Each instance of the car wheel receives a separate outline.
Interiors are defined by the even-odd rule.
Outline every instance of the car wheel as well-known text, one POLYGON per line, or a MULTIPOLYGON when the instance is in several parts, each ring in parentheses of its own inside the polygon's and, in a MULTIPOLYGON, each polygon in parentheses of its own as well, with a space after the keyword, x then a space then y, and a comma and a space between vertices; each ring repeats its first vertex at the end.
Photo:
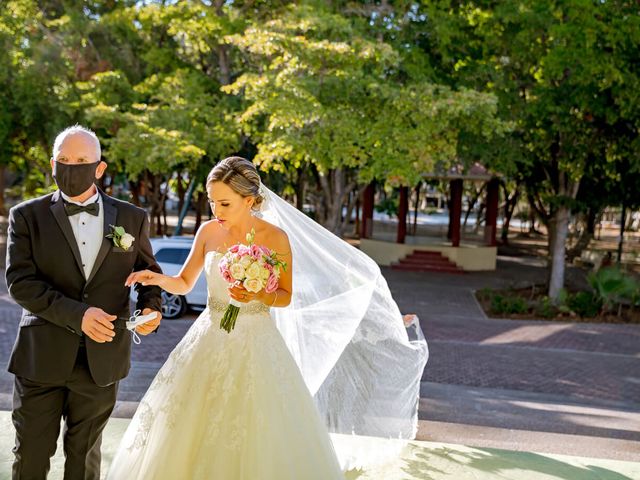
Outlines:
POLYGON ((168 293, 163 291, 162 294, 162 312, 163 318, 170 319, 175 319, 180 318, 184 314, 187 309, 187 304, 186 299, 182 296, 168 293))

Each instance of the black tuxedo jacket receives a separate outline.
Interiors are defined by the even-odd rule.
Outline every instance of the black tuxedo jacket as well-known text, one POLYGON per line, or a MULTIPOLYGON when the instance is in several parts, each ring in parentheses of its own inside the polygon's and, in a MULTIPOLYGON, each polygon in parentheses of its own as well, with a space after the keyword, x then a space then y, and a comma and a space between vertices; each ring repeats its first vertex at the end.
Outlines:
MULTIPOLYGON (((115 326, 116 335, 112 342, 98 343, 85 336, 88 362, 93 379, 98 385, 105 386, 125 377, 130 369, 131 333, 124 328, 124 322, 130 315, 129 290, 124 284, 130 272, 145 269, 161 272, 153 255, 148 233, 148 219, 145 211, 128 203, 112 198, 101 192, 104 211, 104 236, 111 233, 109 225, 121 226, 136 239, 128 251, 114 247, 112 239, 103 238, 90 278, 85 278, 80 253, 59 190, 54 193, 21 203, 10 210, 7 245, 6 280, 10 295, 24 308, 18 333, 8 366, 10 372, 34 381, 46 383, 64 382, 72 372, 82 335, 81 322, 85 311, 91 306, 102 308, 107 313, 118 316, 115 326)), ((137 308, 161 311, 161 290, 157 287, 138 287, 137 308)))

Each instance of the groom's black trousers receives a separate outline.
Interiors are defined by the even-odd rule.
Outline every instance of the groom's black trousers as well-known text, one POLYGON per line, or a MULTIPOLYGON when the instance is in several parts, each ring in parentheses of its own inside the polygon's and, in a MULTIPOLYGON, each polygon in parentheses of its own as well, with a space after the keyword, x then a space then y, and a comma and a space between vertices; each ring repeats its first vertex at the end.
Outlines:
POLYGON ((55 452, 60 429, 61 419, 65 418, 64 433, 65 471, 64 480, 100 480, 100 451, 102 432, 115 405, 118 382, 102 388, 96 384, 90 374, 85 349, 80 347, 73 371, 69 379, 61 384, 46 384, 31 381, 23 377, 15 376, 12 419, 16 430, 16 441, 14 449, 13 480, 44 480, 50 467, 50 458, 55 452))

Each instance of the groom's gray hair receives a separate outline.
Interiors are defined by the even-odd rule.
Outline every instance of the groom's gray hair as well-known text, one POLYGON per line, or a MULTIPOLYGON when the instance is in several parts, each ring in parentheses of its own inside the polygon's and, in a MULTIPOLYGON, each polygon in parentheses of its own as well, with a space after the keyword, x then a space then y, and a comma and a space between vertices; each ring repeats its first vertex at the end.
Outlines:
POLYGON ((97 159, 100 160, 101 156, 101 148, 99 140, 95 132, 90 129, 85 127, 78 124, 68 127, 58 134, 54 142, 52 154, 55 160, 56 154, 59 150, 61 145, 67 136, 79 133, 82 133, 87 135, 93 139, 96 147, 97 159))

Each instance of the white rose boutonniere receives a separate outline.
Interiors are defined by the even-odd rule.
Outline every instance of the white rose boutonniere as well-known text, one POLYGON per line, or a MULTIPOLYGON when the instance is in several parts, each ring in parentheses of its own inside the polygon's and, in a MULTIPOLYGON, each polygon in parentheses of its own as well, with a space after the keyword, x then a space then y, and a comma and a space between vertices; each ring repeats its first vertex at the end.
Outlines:
POLYGON ((134 244, 135 238, 131 234, 127 233, 123 227, 119 226, 110 225, 111 233, 105 237, 113 239, 113 243, 116 247, 121 248, 126 251, 134 244))

